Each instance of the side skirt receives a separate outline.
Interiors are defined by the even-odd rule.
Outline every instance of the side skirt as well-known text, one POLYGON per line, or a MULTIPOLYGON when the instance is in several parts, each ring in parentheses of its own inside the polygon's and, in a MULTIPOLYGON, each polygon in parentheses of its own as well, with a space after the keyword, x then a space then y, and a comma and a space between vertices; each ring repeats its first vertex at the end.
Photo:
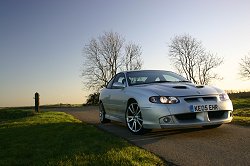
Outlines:
POLYGON ((111 116, 113 115, 106 114, 106 118, 114 121, 123 122, 124 123, 125 122, 125 118, 123 117, 111 116))

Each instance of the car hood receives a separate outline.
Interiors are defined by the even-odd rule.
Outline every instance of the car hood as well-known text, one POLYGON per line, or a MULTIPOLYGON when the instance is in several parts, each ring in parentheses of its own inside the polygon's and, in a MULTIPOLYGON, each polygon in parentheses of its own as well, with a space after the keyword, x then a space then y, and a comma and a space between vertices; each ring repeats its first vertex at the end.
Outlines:
POLYGON ((143 89, 146 91, 151 91, 159 95, 160 96, 185 96, 204 95, 215 95, 221 93, 223 93, 223 91, 217 88, 210 86, 200 86, 190 83, 157 83, 153 84, 149 84, 137 85, 136 87, 138 88, 143 89))

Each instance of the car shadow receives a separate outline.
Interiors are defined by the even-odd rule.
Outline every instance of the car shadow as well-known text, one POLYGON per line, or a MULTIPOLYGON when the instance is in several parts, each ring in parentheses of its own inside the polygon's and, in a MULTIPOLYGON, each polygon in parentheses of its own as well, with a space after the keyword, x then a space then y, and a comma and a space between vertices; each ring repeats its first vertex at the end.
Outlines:
POLYGON ((205 129, 199 128, 183 128, 181 129, 169 129, 153 130, 144 134, 144 135, 137 136, 130 139, 131 142, 137 143, 141 145, 150 144, 154 142, 156 142, 162 139, 168 139, 168 138, 173 136, 182 135, 188 133, 195 133, 203 130, 205 129))
POLYGON ((163 139, 167 139, 168 137, 183 134, 181 135, 188 133, 195 133, 201 131, 202 131, 206 130, 200 127, 192 128, 171 129, 157 129, 149 131, 141 135, 137 135, 130 132, 127 128, 125 124, 117 122, 113 122, 113 121, 110 123, 102 124, 98 124, 97 127, 101 129, 109 132, 117 136, 124 138, 130 142, 137 145, 139 144, 140 145, 150 144, 159 140, 163 139))

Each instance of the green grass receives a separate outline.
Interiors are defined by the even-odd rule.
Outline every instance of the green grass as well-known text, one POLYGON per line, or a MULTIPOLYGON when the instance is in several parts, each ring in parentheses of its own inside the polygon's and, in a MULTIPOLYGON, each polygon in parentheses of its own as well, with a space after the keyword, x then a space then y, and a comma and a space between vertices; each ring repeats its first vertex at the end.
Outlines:
POLYGON ((60 112, 50 112, 34 113, 30 110, 2 109, 0 111, 0 165, 164 165, 165 163, 158 157, 147 151, 132 145, 122 139, 105 132, 101 131, 94 127, 83 123, 68 114, 60 112))
POLYGON ((234 114, 233 123, 236 124, 247 126, 250 126, 250 98, 237 98, 232 100, 234 108, 234 114))
POLYGON ((238 99, 234 99, 232 100, 234 108, 234 109, 245 108, 250 108, 250 98, 236 98, 238 99))
POLYGON ((232 123, 244 126, 250 126, 250 117, 244 117, 238 116, 234 116, 232 123))

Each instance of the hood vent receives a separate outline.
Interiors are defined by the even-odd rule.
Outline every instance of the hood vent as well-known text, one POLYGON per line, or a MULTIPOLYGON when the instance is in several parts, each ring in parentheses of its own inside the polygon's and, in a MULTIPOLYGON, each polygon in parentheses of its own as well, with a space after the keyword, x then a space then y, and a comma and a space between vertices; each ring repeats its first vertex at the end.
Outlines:
POLYGON ((180 89, 189 89, 185 86, 175 86, 171 88, 180 89))

